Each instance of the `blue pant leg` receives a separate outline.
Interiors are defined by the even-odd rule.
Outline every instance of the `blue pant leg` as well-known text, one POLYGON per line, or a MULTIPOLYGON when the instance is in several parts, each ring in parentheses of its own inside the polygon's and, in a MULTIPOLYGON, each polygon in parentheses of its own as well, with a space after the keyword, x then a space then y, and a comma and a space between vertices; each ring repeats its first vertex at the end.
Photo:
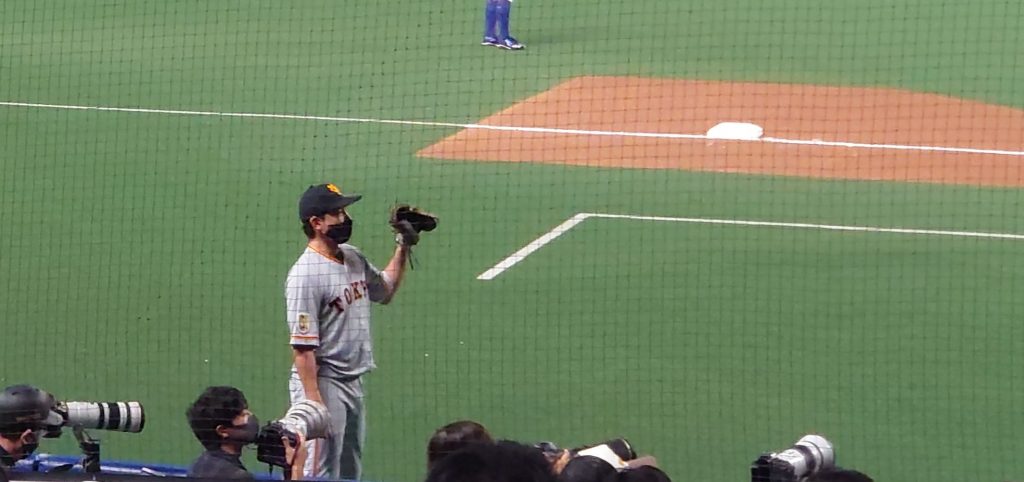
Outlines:
POLYGON ((485 7, 484 30, 484 37, 496 37, 495 28, 497 21, 497 8, 498 0, 487 0, 485 7))
POLYGON ((510 37, 510 17, 511 3, 506 0, 500 0, 496 6, 496 17, 498 25, 499 35, 499 40, 504 40, 510 37))

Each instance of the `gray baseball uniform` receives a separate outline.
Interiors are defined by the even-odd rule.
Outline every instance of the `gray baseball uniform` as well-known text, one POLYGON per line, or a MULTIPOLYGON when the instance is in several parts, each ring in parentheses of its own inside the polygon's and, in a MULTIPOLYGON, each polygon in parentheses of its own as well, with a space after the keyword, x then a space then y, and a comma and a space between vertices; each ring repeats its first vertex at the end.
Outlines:
MULTIPOLYGON (((343 243, 340 247, 342 262, 307 247, 289 271, 285 286, 287 314, 291 346, 315 346, 320 394, 331 415, 331 435, 328 439, 310 441, 305 476, 335 479, 359 479, 361 472, 361 455, 365 432, 364 390, 360 376, 375 368, 370 330, 370 303, 384 300, 390 280, 367 260, 355 247, 343 243)), ((305 395, 297 370, 293 365, 289 382, 291 403, 305 399, 305 395)))

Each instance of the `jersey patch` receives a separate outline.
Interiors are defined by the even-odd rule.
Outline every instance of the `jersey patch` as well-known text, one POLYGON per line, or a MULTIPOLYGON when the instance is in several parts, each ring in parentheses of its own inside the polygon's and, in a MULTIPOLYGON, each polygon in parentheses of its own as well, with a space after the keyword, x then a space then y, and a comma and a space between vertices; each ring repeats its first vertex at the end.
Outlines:
POLYGON ((309 332, 310 326, 310 315, 307 313, 303 313, 299 312, 297 320, 298 318, 297 324, 299 332, 304 334, 309 332))

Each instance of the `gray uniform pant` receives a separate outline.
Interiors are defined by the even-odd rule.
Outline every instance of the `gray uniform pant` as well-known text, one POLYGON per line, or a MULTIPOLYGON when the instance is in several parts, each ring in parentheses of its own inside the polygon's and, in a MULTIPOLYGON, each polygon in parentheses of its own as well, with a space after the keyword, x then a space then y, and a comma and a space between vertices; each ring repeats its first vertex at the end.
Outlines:
MULTIPOLYGON (((318 377, 318 384, 321 397, 331 417, 330 436, 325 439, 312 440, 307 442, 308 457, 303 476, 340 480, 360 480, 362 468, 361 463, 363 446, 365 438, 365 414, 362 382, 360 378, 344 381, 331 378, 318 377)), ((300 380, 293 374, 289 381, 290 400, 294 403, 305 399, 305 394, 300 380)))

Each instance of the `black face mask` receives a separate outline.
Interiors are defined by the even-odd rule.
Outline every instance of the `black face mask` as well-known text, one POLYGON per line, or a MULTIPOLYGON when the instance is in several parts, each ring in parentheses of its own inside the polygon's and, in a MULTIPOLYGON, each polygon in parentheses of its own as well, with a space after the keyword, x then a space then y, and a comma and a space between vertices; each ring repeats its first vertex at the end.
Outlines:
POLYGON ((31 439, 35 441, 31 443, 23 442, 19 450, 14 454, 9 453, 0 446, 0 466, 13 466, 17 460, 23 459, 33 454, 39 447, 38 439, 34 433, 31 439))
POLYGON ((325 235, 339 245, 347 242, 350 238, 352 233, 353 221, 351 217, 347 216, 346 217, 345 221, 341 223, 329 226, 325 235))
POLYGON ((234 425, 230 427, 229 435, 227 439, 229 441, 247 444, 255 443, 258 437, 260 427, 258 419, 255 415, 250 415, 246 424, 242 425, 234 425))
POLYGON ((10 454, 2 447, 0 447, 0 470, 3 470, 4 467, 13 467, 16 461, 22 457, 15 457, 10 454))

